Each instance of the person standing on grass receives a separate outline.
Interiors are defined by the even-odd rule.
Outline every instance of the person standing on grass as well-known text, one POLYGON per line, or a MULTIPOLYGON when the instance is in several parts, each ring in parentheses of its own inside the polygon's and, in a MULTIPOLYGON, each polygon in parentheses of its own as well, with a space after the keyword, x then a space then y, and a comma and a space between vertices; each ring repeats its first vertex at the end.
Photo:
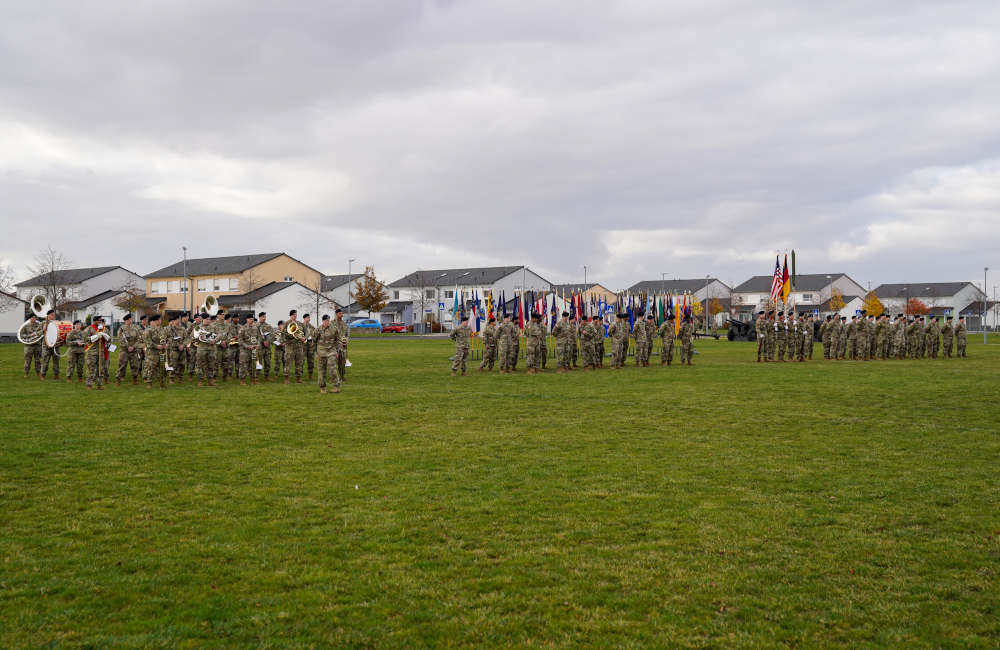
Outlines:
MULTIPOLYGON (((50 363, 53 369, 53 379, 59 379, 60 372, 59 365, 59 353, 58 346, 50 347, 47 344, 42 346, 41 353, 41 372, 40 377, 44 380, 47 374, 50 363)), ((55 309, 49 309, 46 314, 44 327, 55 320, 55 309)))
POLYGON ((565 311, 561 313, 561 318, 557 323, 551 332, 556 337, 557 364, 558 368, 557 373, 561 374, 570 370, 570 357, 572 350, 572 338, 574 335, 572 324, 568 318, 569 314, 565 311))
POLYGON ((36 315, 32 313, 29 318, 29 324, 24 327, 23 336, 28 339, 38 336, 38 340, 30 344, 24 344, 24 378, 28 379, 32 361, 34 364, 35 375, 41 380, 41 351, 44 328, 45 326, 39 322, 36 315))
POLYGON ((67 367, 66 381, 70 383, 75 372, 78 378, 78 383, 83 381, 84 371, 84 358, 86 343, 86 336, 82 329, 82 324, 80 320, 73 321, 73 329, 68 333, 66 338, 67 352, 67 367))
POLYGON ((645 325, 644 313, 640 311, 637 319, 633 327, 633 335, 635 342, 635 351, 634 358, 636 367, 641 367, 645 366, 644 357, 646 351, 647 333, 645 325))
POLYGON ((681 341, 681 364, 687 363, 688 366, 692 365, 693 351, 693 340, 695 328, 691 318, 686 316, 680 329, 679 334, 681 341))
POLYGON ((618 313, 609 331, 612 342, 612 368, 616 369, 620 369, 624 367, 628 347, 629 337, 628 315, 625 313, 618 313))
POLYGON ((964 316, 960 316, 955 332, 957 349, 957 357, 963 358, 967 357, 966 351, 967 339, 967 329, 964 316))
POLYGON ((947 316, 946 321, 942 329, 943 345, 943 356, 946 358, 951 358, 954 344, 954 337, 953 316, 947 316))
POLYGON ((341 348, 341 331, 336 326, 332 326, 328 315, 324 314, 322 318, 320 328, 314 332, 316 347, 316 356, 318 368, 318 380, 320 387, 320 393, 339 393, 341 384, 338 368, 338 358, 341 348), (328 381, 332 385, 328 392, 327 387, 328 381))
POLYGON ((528 374, 539 374, 542 370, 543 341, 546 335, 545 329, 541 322, 541 315, 537 313, 531 313, 530 322, 525 328, 526 344, 526 359, 528 367, 528 374))
POLYGON ((512 361, 511 356, 513 352, 513 338, 516 337, 516 329, 511 322, 511 318, 510 314, 503 314, 503 322, 497 330, 498 348, 498 355, 500 367, 500 374, 507 374, 512 371, 512 361))
POLYGON ((449 338, 455 342, 455 354, 451 369, 452 377, 456 376, 460 366, 462 376, 466 375, 466 365, 469 353, 471 333, 471 330, 468 324, 469 318, 465 314, 461 318, 461 324, 449 334, 449 338))
MULTIPOLYGON (((498 330, 496 324, 496 319, 491 317, 483 331, 483 358, 478 370, 482 371, 487 370, 492 371, 497 358, 498 330)), ((501 360, 501 370, 504 364, 501 360)))
POLYGON ((340 348, 337 355, 338 373, 341 382, 346 382, 346 373, 347 351, 350 333, 348 324, 343 319, 343 310, 338 307, 335 311, 335 320, 331 326, 337 328, 340 333, 340 348))

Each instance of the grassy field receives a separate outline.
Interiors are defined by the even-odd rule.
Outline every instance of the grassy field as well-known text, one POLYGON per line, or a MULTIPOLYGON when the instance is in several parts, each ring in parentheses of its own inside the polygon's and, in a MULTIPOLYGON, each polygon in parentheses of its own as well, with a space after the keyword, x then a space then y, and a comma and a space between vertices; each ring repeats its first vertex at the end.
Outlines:
POLYGON ((21 379, 21 346, 0 347, 0 646, 195 647, 252 646, 825 646, 839 644, 919 647, 1000 645, 1000 405, 1000 339, 985 347, 972 336, 969 360, 753 364, 754 344, 700 341, 694 366, 538 375, 449 377, 449 343, 435 340, 357 341, 351 350, 353 366, 341 395, 319 395, 315 386, 185 387, 149 391, 131 386, 91 393, 76 385, 21 379))

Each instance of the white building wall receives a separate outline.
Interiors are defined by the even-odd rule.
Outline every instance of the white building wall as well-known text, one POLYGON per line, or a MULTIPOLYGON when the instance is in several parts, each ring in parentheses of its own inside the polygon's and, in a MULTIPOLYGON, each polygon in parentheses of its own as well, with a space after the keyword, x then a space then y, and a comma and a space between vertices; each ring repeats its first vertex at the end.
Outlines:
POLYGON ((95 296, 106 291, 125 287, 130 285, 138 291, 145 293, 146 280, 140 276, 120 267, 89 279, 78 286, 80 295, 77 299, 85 300, 90 297, 95 296))
POLYGON ((14 336, 25 320, 24 311, 26 307, 25 303, 0 294, 0 335, 5 336, 9 335, 14 336))

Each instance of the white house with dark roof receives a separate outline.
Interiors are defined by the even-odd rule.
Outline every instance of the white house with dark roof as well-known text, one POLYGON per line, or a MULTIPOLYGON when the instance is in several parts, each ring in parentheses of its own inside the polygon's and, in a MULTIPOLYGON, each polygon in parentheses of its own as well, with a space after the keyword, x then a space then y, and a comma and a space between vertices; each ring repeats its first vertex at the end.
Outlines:
POLYGON ((425 270, 415 271, 387 285, 388 298, 390 302, 406 301, 413 304, 413 314, 424 314, 423 320, 450 321, 457 289, 468 300, 474 292, 482 298, 492 291, 495 299, 499 300, 501 292, 509 299, 516 293, 524 290, 538 292, 551 290, 553 284, 523 265, 512 266, 425 270))
MULTIPOLYGON (((795 306, 796 310, 810 312, 819 311, 821 315, 833 313, 828 304, 835 290, 839 291, 846 304, 858 297, 866 295, 867 291, 845 273, 819 274, 800 274, 796 276, 788 301, 795 306)), ((751 320, 754 313, 765 305, 769 299, 773 276, 762 276, 753 277, 732 289, 732 306, 740 320, 751 320)))
POLYGON ((45 293, 52 286, 56 286, 58 290, 57 303, 61 306, 69 303, 88 300, 100 294, 113 290, 121 290, 126 287, 131 287, 141 292, 145 285, 144 279, 137 274, 120 266, 103 266, 61 270, 36 276, 15 284, 17 297, 29 302, 34 295, 45 293))
POLYGON ((363 277, 364 273, 351 273, 353 274, 330 275, 323 276, 321 282, 321 293, 329 299, 334 301, 340 305, 349 305, 353 300, 353 294, 355 290, 355 285, 358 279, 363 277))
POLYGON ((712 298, 729 298, 730 287, 716 278, 707 278, 650 280, 637 282, 627 289, 628 293, 637 294, 645 293, 651 295, 660 295, 665 294, 676 295, 689 293, 702 302, 712 298))
MULTIPOLYGON (((973 282, 938 282, 926 283, 882 284, 873 291, 888 312, 903 313, 907 302, 914 298, 919 300, 929 308, 931 314, 939 316, 954 316, 965 315, 970 328, 980 328, 985 294, 973 282)), ((988 311, 992 303, 987 300, 986 307, 988 311)))
POLYGON ((16 336, 19 329, 24 322, 28 317, 28 302, 20 298, 15 295, 0 291, 0 341, 7 341, 16 336))

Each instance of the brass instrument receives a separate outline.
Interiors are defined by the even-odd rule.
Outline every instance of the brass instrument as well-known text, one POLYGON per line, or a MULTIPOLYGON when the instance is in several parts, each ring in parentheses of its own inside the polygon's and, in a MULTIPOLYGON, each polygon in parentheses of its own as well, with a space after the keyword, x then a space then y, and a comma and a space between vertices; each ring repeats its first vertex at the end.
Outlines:
POLYGON ((209 294, 211 295, 206 296, 204 305, 206 313, 207 313, 211 316, 215 316, 218 313, 219 309, 218 299, 213 295, 209 294))
POLYGON ((296 340, 300 342, 305 343, 306 339, 303 332, 301 327, 299 327, 298 323, 292 320, 286 327, 286 332, 290 335, 296 340))
POLYGON ((175 369, 169 365, 168 358, 170 344, 168 339, 161 336, 159 340, 159 345, 164 346, 164 350, 161 351, 163 358, 163 365, 164 373, 173 371, 175 369))
POLYGON ((18 330, 17 335, 17 340, 25 345, 32 345, 37 343, 41 340, 45 333, 45 328, 38 328, 37 332, 30 336, 25 335, 25 330, 31 323, 29 319, 22 324, 18 330))
POLYGON ((35 315, 40 318, 44 318, 49 310, 54 308, 48 297, 43 294, 39 294, 32 297, 30 303, 30 308, 35 315))
POLYGON ((259 371, 263 369, 263 365, 259 363, 257 355, 257 348, 258 347, 254 346, 251 351, 252 360, 255 365, 256 370, 259 371))

